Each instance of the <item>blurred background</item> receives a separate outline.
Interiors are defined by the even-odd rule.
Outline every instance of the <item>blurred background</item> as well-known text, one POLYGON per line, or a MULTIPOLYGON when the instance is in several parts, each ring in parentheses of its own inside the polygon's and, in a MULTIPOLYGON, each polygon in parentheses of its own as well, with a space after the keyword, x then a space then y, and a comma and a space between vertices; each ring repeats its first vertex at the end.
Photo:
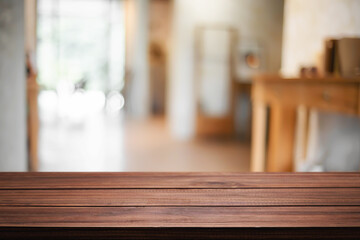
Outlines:
POLYGON ((153 171, 230 172, 265 171, 278 172, 317 171, 360 171, 360 0, 98 0, 0 0, 0 171, 153 171))

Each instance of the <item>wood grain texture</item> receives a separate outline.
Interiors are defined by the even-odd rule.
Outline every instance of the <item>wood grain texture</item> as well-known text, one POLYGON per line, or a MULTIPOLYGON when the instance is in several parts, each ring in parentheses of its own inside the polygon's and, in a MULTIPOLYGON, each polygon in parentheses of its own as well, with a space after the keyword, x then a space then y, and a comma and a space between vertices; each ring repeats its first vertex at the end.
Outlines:
POLYGON ((288 188, 337 187, 341 188, 356 187, 360 187, 360 173, 279 173, 175 173, 156 173, 152 172, 140 173, 133 172, 123 173, 94 173, 90 172, 74 173, 69 172, 65 173, 58 172, 52 173, 7 173, 5 172, 0 174, 0 189, 81 189, 86 188, 91 189, 106 188, 181 188, 190 189, 207 188, 221 189, 228 188, 288 188))
POLYGON ((0 226, 3 227, 360 227, 360 206, 327 206, 325 207, 319 206, 303 207, 0 207, 0 226))
POLYGON ((46 206, 50 207, 73 206, 99 207, 112 206, 144 206, 225 206, 314 206, 360 206, 360 188, 303 188, 287 189, 281 188, 279 189, 103 189, 41 190, 0 190, 0 206, 46 206))
POLYGON ((66 239, 237 239, 241 236, 246 239, 357 239, 360 232, 360 173, 305 173, 297 174, 275 173, 271 174, 199 173, 0 173, 0 239, 66 239))

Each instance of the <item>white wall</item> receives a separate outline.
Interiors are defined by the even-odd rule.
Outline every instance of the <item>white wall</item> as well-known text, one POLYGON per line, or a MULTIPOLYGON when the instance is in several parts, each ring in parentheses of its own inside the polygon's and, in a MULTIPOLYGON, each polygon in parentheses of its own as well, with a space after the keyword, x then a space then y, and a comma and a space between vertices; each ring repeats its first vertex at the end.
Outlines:
MULTIPOLYGON (((356 0, 286 0, 285 5, 284 21, 283 44, 283 52, 282 73, 295 76, 302 65, 315 65, 317 56, 323 49, 323 42, 326 37, 360 36, 360 1, 356 0)), ((358 171, 360 168, 360 118, 332 114, 328 113, 313 113, 314 122, 310 130, 311 131, 308 150, 307 166, 306 164, 302 170, 349 171, 358 171)))
POLYGON ((129 86, 127 94, 128 94, 127 105, 128 110, 131 116, 138 118, 145 118, 149 113, 149 93, 148 60, 147 50, 148 46, 148 10, 149 4, 148 0, 126 0, 126 43, 126 59, 127 71, 129 71, 131 76, 128 83, 129 86))
POLYGON ((356 0, 286 0, 285 2, 283 43, 282 72, 287 75, 296 75, 302 65, 316 65, 317 55, 322 52, 324 47, 323 42, 325 38, 330 37, 353 36, 360 36, 360 1, 356 0))
POLYGON ((283 5, 283 0, 259 0, 255 1, 251 0, 174 0, 174 14, 172 44, 170 56, 170 81, 168 91, 168 109, 171 131, 174 136, 180 139, 189 139, 194 135, 195 115, 194 74, 194 29, 198 26, 204 25, 221 24, 230 26, 238 29, 240 38, 254 38, 259 40, 265 45, 267 58, 267 71, 277 72, 281 66, 282 31, 283 5))
POLYGON ((37 39, 36 34, 37 14, 37 0, 26 0, 24 1, 25 21, 25 48, 26 52, 30 52, 31 54, 35 54, 36 52, 36 43, 37 39))
POLYGON ((25 61, 24 38, 24 0, 0 0, 0 171, 25 171, 27 167, 26 140, 26 110, 25 89, 26 85, 25 74, 25 61))

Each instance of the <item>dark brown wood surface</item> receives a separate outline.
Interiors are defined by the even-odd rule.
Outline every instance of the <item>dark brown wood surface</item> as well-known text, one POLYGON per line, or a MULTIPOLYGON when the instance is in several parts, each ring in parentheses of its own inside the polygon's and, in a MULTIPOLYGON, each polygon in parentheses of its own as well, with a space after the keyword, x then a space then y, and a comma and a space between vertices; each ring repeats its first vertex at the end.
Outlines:
POLYGON ((42 239, 46 238, 59 239, 177 239, 185 238, 212 239, 236 239, 240 236, 246 236, 246 239, 286 239, 286 235, 291 239, 337 239, 341 238, 357 239, 360 234, 360 173, 269 173, 247 174, 225 173, 0 173, 0 239, 21 239, 24 234, 30 239, 42 239))
POLYGON ((347 206, 347 207, 340 206, 332 207, 324 206, 309 207, 305 206, 299 207, 275 207, 0 207, 0 226, 25 227, 209 227, 317 227, 360 227, 360 207, 347 206))
POLYGON ((360 188, 337 188, 335 192, 333 188, 274 188, 272 189, 67 189, 45 190, 0 190, 0 206, 21 206, 25 207, 32 206, 55 207, 72 206, 103 207, 111 206, 115 207, 128 206, 197 206, 201 207, 208 206, 235 206, 239 207, 256 206, 324 206, 324 204, 334 206, 355 206, 359 205, 360 188))
POLYGON ((151 172, 139 173, 134 172, 120 173, 96 173, 88 172, 74 173, 70 172, 64 173, 60 172, 48 173, 35 172, 23 173, 5 173, 0 173, 0 189, 76 189, 93 188, 97 189, 102 188, 106 189, 111 188, 121 189, 126 188, 178 188, 193 189, 206 188, 208 189, 241 188, 324 188, 328 187, 332 188, 337 187, 341 188, 360 187, 360 173, 292 173, 290 174, 284 173, 196 173, 192 172, 188 173, 168 173, 164 172, 158 173, 151 172))

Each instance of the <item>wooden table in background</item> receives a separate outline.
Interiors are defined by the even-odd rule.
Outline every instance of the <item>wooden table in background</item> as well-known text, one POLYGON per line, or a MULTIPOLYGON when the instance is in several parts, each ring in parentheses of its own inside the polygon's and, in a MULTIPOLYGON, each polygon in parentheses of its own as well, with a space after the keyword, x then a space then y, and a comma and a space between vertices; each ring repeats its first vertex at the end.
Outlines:
POLYGON ((293 170, 294 159, 294 145, 296 119, 298 119, 298 128, 300 135, 300 139, 296 147, 298 151, 305 152, 305 144, 307 136, 308 110, 312 108, 338 113, 356 115, 360 116, 360 79, 349 79, 337 77, 319 78, 284 78, 276 76, 259 75, 253 81, 252 95, 253 107, 252 141, 251 164, 251 171, 256 172, 268 171, 273 172, 287 172, 293 170), (269 130, 267 133, 267 108, 269 108, 269 130), (267 134, 268 136, 268 149, 266 149, 267 143, 267 134), (297 112, 301 114, 297 117, 297 112))
POLYGON ((250 173, 246 174, 226 173, 0 173, 0 239, 169 239, 336 239, 357 239, 360 235, 360 173, 250 173))

